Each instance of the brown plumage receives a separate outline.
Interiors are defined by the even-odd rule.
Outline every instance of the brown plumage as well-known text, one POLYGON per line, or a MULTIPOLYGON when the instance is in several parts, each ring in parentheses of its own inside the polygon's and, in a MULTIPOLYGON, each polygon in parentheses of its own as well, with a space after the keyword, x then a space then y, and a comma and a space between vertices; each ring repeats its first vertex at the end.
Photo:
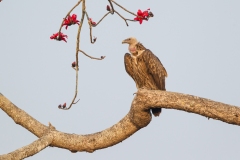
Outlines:
MULTIPOLYGON (((165 69, 159 59, 148 49, 147 49, 140 43, 134 38, 129 38, 125 40, 121 43, 125 43, 129 44, 129 52, 132 54, 126 53, 124 57, 125 68, 128 74, 132 77, 136 84, 137 89, 144 88, 144 89, 157 90, 166 90, 165 87, 165 77, 167 77, 167 73, 165 69)), ((161 112, 161 108, 153 108, 152 112, 154 116, 159 116, 161 112)))

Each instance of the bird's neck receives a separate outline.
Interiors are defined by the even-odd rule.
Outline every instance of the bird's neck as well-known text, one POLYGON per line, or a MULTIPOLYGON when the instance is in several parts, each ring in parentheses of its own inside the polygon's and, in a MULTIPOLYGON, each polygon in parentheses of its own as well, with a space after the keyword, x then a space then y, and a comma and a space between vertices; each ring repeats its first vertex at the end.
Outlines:
POLYGON ((133 56, 137 56, 138 54, 138 50, 137 52, 136 45, 138 43, 133 43, 135 44, 129 44, 129 48, 128 46, 129 51, 133 56))

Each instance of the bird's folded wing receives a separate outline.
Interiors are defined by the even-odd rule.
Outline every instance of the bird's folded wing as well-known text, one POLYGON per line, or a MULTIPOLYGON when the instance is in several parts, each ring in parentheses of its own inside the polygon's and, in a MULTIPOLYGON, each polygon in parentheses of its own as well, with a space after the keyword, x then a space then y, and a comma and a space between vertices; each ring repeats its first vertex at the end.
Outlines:
POLYGON ((128 53, 126 53, 124 57, 124 61, 126 73, 127 72, 133 79, 134 81, 133 70, 132 66, 131 62, 132 64, 131 59, 131 55, 128 53))
POLYGON ((143 59, 145 63, 149 73, 151 74, 154 80, 154 81, 159 89, 164 90, 165 90, 165 77, 167 77, 167 72, 165 68, 163 66, 161 62, 151 51, 147 49, 148 50, 144 50, 146 51, 142 53, 143 59))

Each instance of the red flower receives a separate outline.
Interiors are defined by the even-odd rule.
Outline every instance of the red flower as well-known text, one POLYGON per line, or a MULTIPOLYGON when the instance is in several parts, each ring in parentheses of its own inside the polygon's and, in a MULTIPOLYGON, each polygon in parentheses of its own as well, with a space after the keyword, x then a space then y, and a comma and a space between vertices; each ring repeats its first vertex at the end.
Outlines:
POLYGON ((79 26, 79 21, 77 19, 77 15, 75 14, 71 15, 73 16, 68 15, 68 16, 65 20, 64 18, 64 22, 62 26, 66 25, 66 29, 69 28, 67 27, 75 24, 78 24, 79 26))
POLYGON ((147 10, 142 12, 140 9, 139 9, 137 13, 137 17, 134 18, 134 20, 139 21, 139 22, 141 25, 143 20, 148 20, 149 14, 148 10, 149 10, 151 9, 147 9, 147 10))
POLYGON ((96 26, 96 22, 92 21, 91 17, 90 19, 89 17, 89 21, 93 27, 96 26))
POLYGON ((67 42, 65 38, 67 38, 67 35, 64 35, 64 34, 60 32, 60 36, 58 31, 57 33, 53 34, 50 38, 50 39, 54 39, 59 41, 63 40, 63 41, 67 42))

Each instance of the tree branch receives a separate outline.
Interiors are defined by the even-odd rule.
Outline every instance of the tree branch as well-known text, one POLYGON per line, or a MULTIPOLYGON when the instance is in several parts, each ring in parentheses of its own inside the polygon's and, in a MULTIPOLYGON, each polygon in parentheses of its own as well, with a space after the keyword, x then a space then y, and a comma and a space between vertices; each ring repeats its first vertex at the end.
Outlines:
POLYGON ((240 108, 236 106, 225 104, 220 102, 216 102, 209 99, 199 97, 191 95, 184 94, 172 92, 161 91, 157 90, 153 91, 147 90, 140 90, 136 93, 139 97, 139 99, 143 100, 146 106, 154 106, 154 108, 158 108, 160 106, 163 108, 171 109, 175 109, 184 111, 201 115, 210 118, 231 124, 238 125, 240 125, 240 108))
MULTIPOLYGON (((137 131, 142 128, 146 126, 150 123, 152 116, 150 112, 150 108, 160 108, 175 109, 193 113, 201 115, 210 118, 223 121, 227 123, 236 125, 240 125, 240 108, 235 106, 229 105, 223 103, 217 102, 207 99, 185 94, 164 91, 156 90, 139 90, 134 98, 132 102, 131 108, 128 114, 121 120, 118 123, 107 129, 93 134, 84 135, 70 134, 61 132, 56 130, 52 131, 54 138, 50 146, 57 147, 67 149, 73 152, 81 151, 92 152, 96 150, 106 148, 114 145, 121 142, 129 137, 137 131)), ((48 127, 42 124, 23 111, 18 108, 7 99, 0 93, 0 108, 10 116, 17 123, 21 125, 37 136, 41 137, 48 131, 48 127)))
POLYGON ((50 131, 48 134, 44 136, 30 144, 14 151, 10 153, 2 155, 0 155, 0 160, 10 160, 14 159, 15 160, 19 160, 32 156, 36 154, 50 145, 53 139, 53 135, 50 131))

